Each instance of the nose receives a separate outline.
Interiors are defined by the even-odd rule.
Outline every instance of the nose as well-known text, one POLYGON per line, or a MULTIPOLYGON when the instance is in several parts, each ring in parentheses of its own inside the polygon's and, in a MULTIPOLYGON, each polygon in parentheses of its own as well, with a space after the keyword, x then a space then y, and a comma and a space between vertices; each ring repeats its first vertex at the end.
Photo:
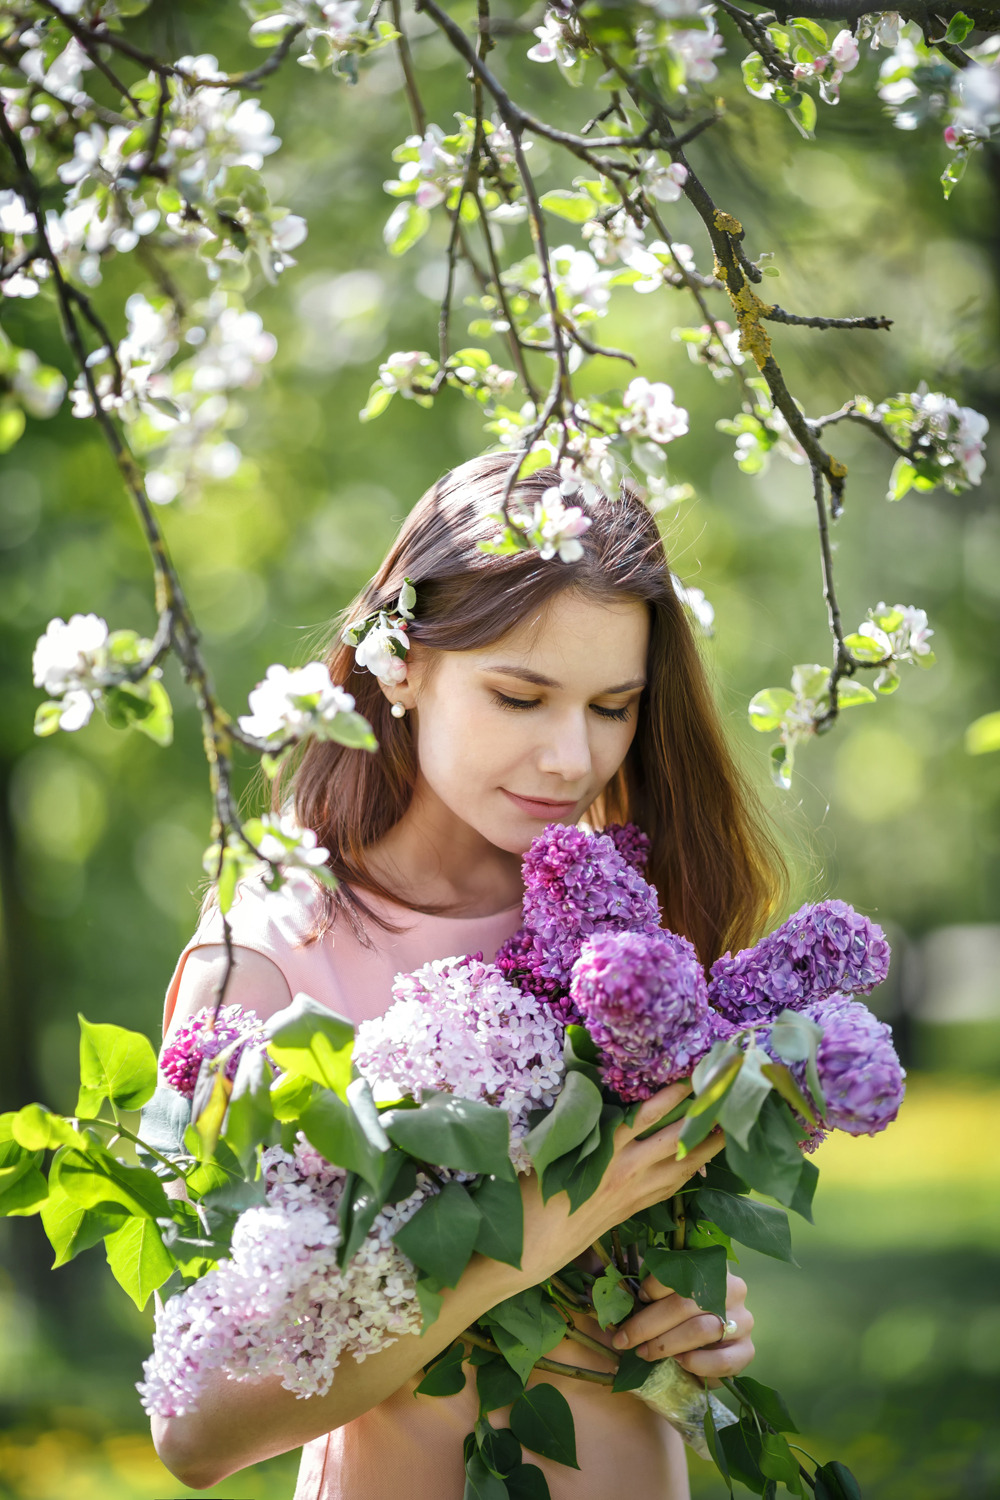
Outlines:
POLYGON ((546 727, 548 732, 538 754, 538 769, 544 774, 558 776, 568 784, 576 785, 589 779, 592 768, 592 758, 586 721, 582 712, 568 711, 563 714, 551 716, 546 727))

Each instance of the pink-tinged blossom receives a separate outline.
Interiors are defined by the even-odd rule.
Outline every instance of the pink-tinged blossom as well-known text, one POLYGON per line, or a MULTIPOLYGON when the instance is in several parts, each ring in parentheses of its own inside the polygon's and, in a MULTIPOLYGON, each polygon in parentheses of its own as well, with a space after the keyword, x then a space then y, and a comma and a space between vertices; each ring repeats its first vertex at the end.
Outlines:
POLYGON ((235 1076, 240 1058, 246 1046, 253 1043, 263 1043, 264 1027, 254 1012, 246 1012, 236 1003, 221 1008, 213 1026, 211 1008, 202 1009, 183 1027, 179 1029, 161 1055, 160 1070, 168 1085, 186 1098, 192 1099, 202 1061, 216 1056, 231 1044, 239 1042, 227 1062, 226 1073, 230 1079, 235 1076))
POLYGON ((562 1027, 551 1009, 507 981, 496 965, 483 963, 480 956, 432 961, 413 973, 398 975, 394 984, 395 1003, 381 1016, 359 1024, 352 1061, 381 1101, 410 1095, 419 1100, 426 1089, 445 1091, 502 1108, 511 1120, 511 1157, 518 1170, 530 1171, 532 1162, 520 1144, 527 1132, 529 1111, 551 1107, 563 1081, 562 1027))
POLYGON ((785 1007, 799 1009, 836 993, 869 993, 888 973, 890 949, 881 928, 840 900, 829 900, 814 905, 804 904, 792 917, 750 949, 722 956, 712 966, 708 990, 712 1005, 736 1025, 751 1025, 774 1017, 785 1007))
MULTIPOLYGON (((897 1117, 905 1091, 905 1074, 894 1046, 890 1027, 881 1021, 863 1004, 839 994, 807 1006, 804 1013, 824 1029, 818 1045, 816 1062, 819 1079, 826 1100, 826 1127, 855 1135, 876 1135, 897 1117)), ((792 1064, 792 1071, 801 1088, 809 1095, 804 1063, 792 1064)))
POLYGON ((275 1146, 262 1153, 267 1202, 242 1213, 233 1232, 230 1255, 187 1289, 171 1298, 157 1314, 153 1355, 144 1364, 144 1380, 138 1387, 144 1408, 152 1415, 179 1416, 196 1409, 208 1375, 217 1369, 238 1382, 276 1378, 299 1398, 328 1392, 343 1353, 350 1352, 357 1362, 421 1328, 414 1266, 393 1243, 392 1236, 438 1188, 421 1174, 414 1192, 397 1204, 383 1207, 353 1259, 340 1271, 336 1256, 341 1241, 338 1214, 347 1173, 328 1163, 300 1138, 292 1155, 275 1146))
POLYGON ((718 70, 714 59, 725 51, 723 39, 715 32, 698 28, 674 30, 669 37, 669 44, 672 50, 677 53, 684 65, 686 78, 694 82, 709 82, 717 76, 718 70))
POLYGON ((860 55, 857 43, 850 29, 843 29, 836 36, 831 46, 831 56, 843 74, 857 67, 860 55))
POLYGON ((594 937, 585 942, 572 973, 570 994, 601 1056, 599 1066, 605 1083, 627 1102, 646 1099, 665 1085, 689 1074, 697 1061, 711 1048, 719 1033, 708 1001, 705 974, 692 944, 686 939, 662 929, 653 934, 611 933, 594 937))

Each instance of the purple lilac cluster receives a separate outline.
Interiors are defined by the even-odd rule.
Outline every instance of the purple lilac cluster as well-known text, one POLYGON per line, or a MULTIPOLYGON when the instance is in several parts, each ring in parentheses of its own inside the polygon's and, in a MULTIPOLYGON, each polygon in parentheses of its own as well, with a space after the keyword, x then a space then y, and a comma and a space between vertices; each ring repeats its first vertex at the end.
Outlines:
POLYGON ((580 1019, 569 995, 570 975, 585 939, 599 933, 614 932, 656 933, 661 929, 657 892, 640 874, 637 862, 648 857, 648 838, 632 825, 614 825, 609 833, 593 834, 574 826, 551 824, 532 843, 523 861, 524 927, 502 946, 494 961, 511 982, 550 1002, 563 1022, 580 1019))
MULTIPOLYGON (((852 1135, 873 1135, 885 1129, 897 1116, 905 1091, 905 1073, 894 1047, 890 1027, 877 1019, 867 1006, 840 994, 806 1006, 803 1013, 824 1029, 817 1050, 817 1073, 825 1096, 828 1128, 844 1131, 852 1135)), ((792 1072, 800 1086, 808 1095, 804 1064, 792 1064, 792 1072)))
POLYGON ((651 842, 648 835, 641 830, 634 824, 612 824, 606 824, 602 831, 602 836, 610 838, 618 851, 629 865, 641 873, 645 871, 651 853, 651 842))
POLYGON ((202 1060, 214 1057, 236 1041, 243 1044, 234 1048, 226 1066, 226 1074, 230 1079, 234 1077, 243 1051, 249 1043, 264 1043, 264 1026, 254 1012, 246 1012, 236 1004, 222 1007, 213 1023, 213 1011, 209 1008, 202 1009, 183 1027, 179 1029, 161 1055, 159 1067, 166 1082, 185 1098, 192 1099, 202 1060))
POLYGON ((882 929, 841 900, 828 900, 814 905, 804 904, 793 916, 752 948, 720 957, 711 968, 708 995, 713 1006, 736 1025, 748 1025, 771 1019, 787 1006, 797 1010, 835 994, 867 993, 884 980, 888 972, 890 950, 882 929))
POLYGON ((626 1102, 646 1099, 663 1086, 689 1074, 695 1063, 709 1050, 718 1035, 717 1018, 709 1005, 704 971, 692 944, 685 938, 661 929, 654 933, 605 933, 586 940, 572 971, 571 998, 601 1053, 600 1067, 605 1082, 626 1102))

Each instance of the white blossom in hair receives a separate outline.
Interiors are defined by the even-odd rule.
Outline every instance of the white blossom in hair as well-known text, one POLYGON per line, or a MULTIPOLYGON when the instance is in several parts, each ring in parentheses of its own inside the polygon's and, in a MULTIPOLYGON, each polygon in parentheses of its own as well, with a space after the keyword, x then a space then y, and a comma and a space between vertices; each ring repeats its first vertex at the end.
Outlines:
POLYGON ((356 664, 359 669, 366 669, 387 685, 399 684, 406 676, 405 659, 410 643, 407 633, 407 624, 414 619, 413 610, 416 600, 415 588, 409 578, 405 578, 394 612, 380 610, 348 625, 343 632, 342 640, 354 648, 356 664))

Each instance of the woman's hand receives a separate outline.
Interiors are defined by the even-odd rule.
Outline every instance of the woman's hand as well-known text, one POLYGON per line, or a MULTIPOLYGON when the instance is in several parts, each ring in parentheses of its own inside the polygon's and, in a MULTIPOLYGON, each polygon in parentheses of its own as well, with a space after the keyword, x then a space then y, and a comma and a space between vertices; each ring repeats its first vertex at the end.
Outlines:
POLYGON ((596 1191, 572 1214, 566 1192, 559 1192, 543 1204, 536 1174, 521 1180, 525 1211, 522 1285, 526 1288, 547 1278, 581 1254, 603 1234, 645 1208, 673 1196, 726 1142, 718 1128, 681 1160, 676 1156, 683 1119, 661 1129, 642 1141, 639 1136, 656 1125, 691 1092, 689 1085, 675 1084, 662 1089, 641 1105, 631 1126, 620 1125, 615 1133, 613 1156, 596 1191))
POLYGON ((640 1295, 648 1304, 621 1324, 612 1341, 616 1350, 632 1349, 643 1358, 655 1361, 673 1355, 685 1369, 715 1386, 721 1378, 738 1374, 753 1360, 755 1349, 750 1336, 755 1321, 745 1302, 747 1287, 741 1277, 728 1273, 726 1302, 727 1318, 736 1323, 736 1330, 731 1337, 720 1340, 722 1325, 717 1315, 703 1312, 692 1300, 682 1297, 649 1275, 642 1282, 640 1295))

